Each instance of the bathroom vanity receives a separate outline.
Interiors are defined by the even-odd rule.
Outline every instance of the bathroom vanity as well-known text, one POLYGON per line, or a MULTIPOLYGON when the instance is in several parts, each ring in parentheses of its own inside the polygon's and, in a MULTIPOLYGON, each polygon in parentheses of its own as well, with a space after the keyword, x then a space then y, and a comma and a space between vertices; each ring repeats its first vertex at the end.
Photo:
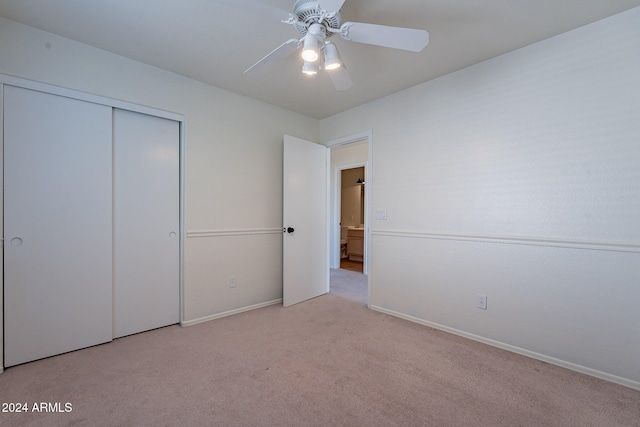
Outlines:
POLYGON ((358 261, 362 262, 364 253, 364 228, 349 228, 347 231, 347 252, 349 260, 354 261, 358 261))

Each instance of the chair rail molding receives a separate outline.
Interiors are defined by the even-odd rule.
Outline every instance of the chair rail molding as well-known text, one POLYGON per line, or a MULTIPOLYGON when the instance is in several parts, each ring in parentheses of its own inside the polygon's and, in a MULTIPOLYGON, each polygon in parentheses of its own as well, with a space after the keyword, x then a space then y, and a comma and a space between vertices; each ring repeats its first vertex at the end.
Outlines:
POLYGON ((209 230, 195 230, 187 231, 186 236, 188 238, 202 238, 215 237, 238 236, 259 235, 282 234, 282 227, 276 228, 262 228, 240 229, 231 229, 209 230))
POLYGON ((385 236, 405 238, 413 238, 439 240, 471 241, 489 243, 517 245, 540 246, 591 250, 621 252, 629 252, 640 253, 640 244, 634 244, 614 242, 570 239, 564 239, 540 237, 520 236, 510 236, 475 234, 460 234, 406 231, 387 230, 375 229, 370 231, 372 236, 385 236))

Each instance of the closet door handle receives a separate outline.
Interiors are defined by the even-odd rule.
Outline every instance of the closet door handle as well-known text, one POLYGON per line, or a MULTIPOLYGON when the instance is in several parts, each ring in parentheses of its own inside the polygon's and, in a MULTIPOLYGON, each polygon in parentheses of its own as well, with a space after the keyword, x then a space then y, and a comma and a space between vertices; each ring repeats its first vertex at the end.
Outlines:
POLYGON ((21 246, 23 242, 23 239, 19 237, 15 237, 10 240, 10 244, 13 246, 21 246))
POLYGON ((287 227, 286 230, 286 232, 291 234, 292 233, 295 231, 293 227, 287 227))

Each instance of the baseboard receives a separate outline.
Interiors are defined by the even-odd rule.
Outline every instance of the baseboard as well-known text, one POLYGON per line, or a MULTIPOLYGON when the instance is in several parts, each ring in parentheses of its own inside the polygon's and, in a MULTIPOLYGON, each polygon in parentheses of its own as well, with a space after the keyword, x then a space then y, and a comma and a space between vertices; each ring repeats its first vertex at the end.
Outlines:
POLYGON ((244 307, 208 316, 203 317, 196 319, 187 321, 183 321, 179 324, 184 327, 190 326, 209 321, 233 315, 269 306, 273 305, 282 304, 282 298, 274 300, 244 307))
POLYGON ((571 370, 601 379, 634 389, 640 391, 640 382, 628 379, 596 370, 542 354, 501 342, 446 326, 408 315, 390 310, 377 306, 371 305, 370 308, 376 311, 446 332, 499 348, 571 370))

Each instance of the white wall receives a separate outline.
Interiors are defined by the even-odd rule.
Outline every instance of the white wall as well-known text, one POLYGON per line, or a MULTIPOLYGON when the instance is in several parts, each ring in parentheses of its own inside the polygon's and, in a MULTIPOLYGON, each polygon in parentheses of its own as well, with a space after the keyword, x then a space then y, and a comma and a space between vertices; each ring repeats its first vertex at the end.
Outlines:
POLYGON ((282 181, 282 140, 285 133, 311 140, 318 140, 318 124, 316 120, 244 97, 171 73, 4 19, 0 18, 0 73, 16 76, 183 114, 186 118, 186 205, 185 210, 187 236, 185 246, 184 320, 189 323, 276 300, 282 297, 281 243, 282 181), (230 275, 237 275, 237 288, 230 289, 228 283, 230 275))
POLYGON ((530 355, 640 389, 640 335, 637 331, 640 315, 640 133, 640 7, 624 13, 485 62, 321 121, 321 138, 324 142, 372 128, 373 209, 387 209, 387 221, 371 221, 371 303, 374 308, 530 355), (488 310, 476 309, 477 294, 488 295, 488 310))

